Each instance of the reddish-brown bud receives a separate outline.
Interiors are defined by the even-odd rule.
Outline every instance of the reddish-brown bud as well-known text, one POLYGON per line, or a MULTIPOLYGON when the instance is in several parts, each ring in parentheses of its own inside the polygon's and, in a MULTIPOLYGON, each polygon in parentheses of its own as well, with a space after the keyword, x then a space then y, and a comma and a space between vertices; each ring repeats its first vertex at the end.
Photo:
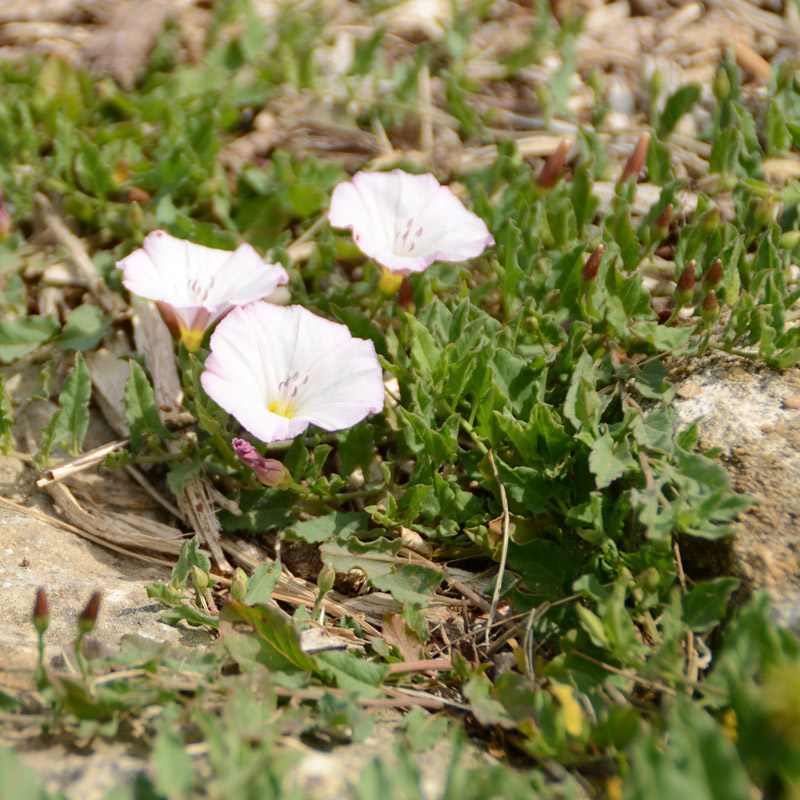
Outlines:
POLYGON ((253 470, 256 475, 265 486, 285 488, 292 482, 291 474, 280 461, 261 456, 254 446, 242 439, 234 438, 232 442, 233 449, 240 461, 246 466, 253 470))
POLYGON ((620 183, 624 182, 629 178, 638 176, 645 164, 650 140, 650 133, 643 133, 640 137, 633 151, 627 161, 620 176, 620 183))
POLYGON ((601 242, 592 252, 581 270, 581 281, 584 283, 590 283, 596 279, 601 261, 604 251, 604 246, 601 242))
POLYGON ((695 283, 695 270, 696 264, 695 260, 691 260, 684 269, 678 280, 675 292, 675 301, 678 306, 684 306, 692 300, 695 283))
POLYGON ((703 320, 708 326, 712 325, 719 315, 720 311, 719 302, 715 291, 712 290, 707 293, 702 302, 700 310, 700 315, 703 320))
POLYGON ((536 185, 544 189, 550 189, 556 182, 563 167, 571 146, 569 140, 563 139, 559 143, 555 150, 548 158, 541 170, 536 180, 536 185))
POLYGON ((49 606, 46 591, 41 586, 37 590, 32 617, 33 624, 40 636, 44 634, 49 625, 49 606))
POLYGON ((402 309, 408 310, 414 307, 414 297, 413 288, 408 274, 403 274, 402 281, 398 293, 397 303, 402 309))
POLYGON ((717 258, 711 265, 704 276, 703 283, 704 288, 716 290, 722 285, 723 271, 721 259, 717 258))
POLYGON ((78 618, 78 629, 81 634, 89 633, 95 626, 97 620, 102 594, 100 591, 94 591, 78 618))
POLYGON ((668 204, 655 221, 653 226, 656 236, 660 239, 664 238, 668 232, 672 220, 673 208, 673 204, 668 204))

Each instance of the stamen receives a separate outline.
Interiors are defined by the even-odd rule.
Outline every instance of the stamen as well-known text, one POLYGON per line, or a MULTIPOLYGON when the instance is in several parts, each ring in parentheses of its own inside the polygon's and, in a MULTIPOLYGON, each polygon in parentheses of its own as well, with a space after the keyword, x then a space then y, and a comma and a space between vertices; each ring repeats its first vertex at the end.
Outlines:
POLYGON ((278 396, 268 403, 268 409, 274 413, 290 418, 294 417, 294 411, 292 408, 292 402, 297 396, 300 388, 308 382, 309 378, 307 374, 301 377, 299 371, 296 371, 285 379, 279 382, 278 387, 278 396))

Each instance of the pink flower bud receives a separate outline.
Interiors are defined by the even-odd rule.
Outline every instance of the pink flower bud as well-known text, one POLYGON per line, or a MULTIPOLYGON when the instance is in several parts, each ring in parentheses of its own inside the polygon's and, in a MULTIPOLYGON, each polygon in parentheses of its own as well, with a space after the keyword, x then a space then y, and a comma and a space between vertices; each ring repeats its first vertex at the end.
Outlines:
POLYGON ((33 624, 39 634, 42 636, 49 626, 49 608, 46 591, 41 587, 37 589, 32 618, 33 624))
POLYGON ((629 178, 638 176, 645 164, 650 140, 650 133, 643 133, 640 137, 631 155, 623 168, 620 178, 620 183, 624 183, 629 178))
POLYGON ((720 312, 720 308, 717 296, 715 290, 710 290, 703 300, 700 309, 700 315, 707 326, 711 326, 718 317, 720 312))
POLYGON ((78 629, 81 634, 89 633, 95 626, 99 610, 102 595, 100 591, 95 591, 91 596, 85 607, 80 614, 78 618, 78 629))
POLYGON ((292 479, 289 472, 279 460, 263 458, 252 445, 244 440, 236 438, 232 440, 233 448, 241 463, 253 470, 261 482, 266 486, 284 488, 290 484, 292 479))
POLYGON ((536 185, 544 189, 550 189, 556 182, 570 149, 570 142, 564 138, 559 144, 554 152, 549 156, 536 180, 536 185))
POLYGON ((721 286, 723 277, 723 269, 721 259, 717 258, 711 265, 704 276, 703 282, 704 288, 717 290, 721 286))
POLYGON ((658 217, 653 225, 654 233, 658 239, 662 239, 667 235, 672 220, 673 210, 673 204, 668 204, 658 217))
POLYGON ((678 280, 675 292, 675 300, 677 305, 682 306, 687 304, 692 300, 695 283, 695 270, 696 264, 695 260, 691 260, 685 267, 678 280))
POLYGON ((590 255, 581 271, 581 280, 585 283, 591 283, 597 277, 598 271, 604 251, 604 246, 601 242, 593 251, 590 255))
POLYGON ((4 203, 2 192, 2 188, 0 185, 0 237, 3 237, 6 232, 11 228, 12 223, 12 219, 4 203))
POLYGON ((411 284, 409 275, 405 274, 402 278, 402 280, 398 294, 398 304, 401 308, 408 310, 412 309, 414 305, 414 297, 413 288, 411 284))

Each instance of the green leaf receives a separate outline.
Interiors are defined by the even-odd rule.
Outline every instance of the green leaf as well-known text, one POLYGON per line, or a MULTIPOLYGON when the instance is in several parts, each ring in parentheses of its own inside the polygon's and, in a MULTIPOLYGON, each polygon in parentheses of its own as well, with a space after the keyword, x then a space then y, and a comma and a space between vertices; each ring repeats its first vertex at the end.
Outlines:
POLYGON ((320 553, 324 563, 329 563, 337 573, 357 569, 362 571, 371 585, 380 590, 389 592, 400 602, 427 603, 433 593, 441 585, 442 575, 439 570, 418 564, 410 564, 395 556, 402 545, 402 541, 392 541, 382 538, 368 543, 362 543, 352 539, 328 541, 321 545, 320 553))
POLYGON ((751 796, 751 782, 731 739, 708 713, 681 699, 669 715, 666 736, 650 733, 635 740, 631 749, 631 773, 626 784, 626 800, 673 800, 678 797, 690 797, 694 800, 748 800, 751 796))
POLYGON ((186 604, 182 604, 169 609, 161 616, 161 621, 170 625, 177 625, 179 621, 184 621, 188 624, 194 627, 208 626, 215 630, 219 628, 219 622, 216 616, 204 614, 195 608, 186 604))
MULTIPOLYGON (((192 757, 185 750, 176 724, 178 719, 169 721, 165 720, 158 730, 153 750, 153 758, 157 776, 155 783, 156 788, 160 793, 168 798, 176 798, 186 797, 191 789, 194 775, 194 765, 192 757)), ((173 706, 170 711, 178 711, 173 706)), ((177 713, 169 716, 177 717, 177 713)))
POLYGON ((462 689, 462 693, 469 703, 472 712, 480 723, 485 726, 498 726, 511 729, 516 728, 516 722, 504 705, 495 695, 491 682, 482 674, 469 680, 462 689))
POLYGON ((298 522, 286 528, 284 535, 288 540, 301 540, 311 544, 323 542, 336 538, 343 539, 367 530, 369 523, 369 515, 364 512, 336 512, 318 517, 313 517, 305 521, 298 522))
POLYGON ((76 352, 75 366, 65 381, 59 397, 59 406, 63 411, 55 437, 56 441, 62 441, 68 434, 70 438, 70 451, 76 456, 81 450, 81 446, 89 425, 89 404, 91 396, 92 386, 86 363, 81 353, 76 352))
POLYGON ((47 800, 50 796, 40 783, 34 771, 21 763, 13 751, 5 747, 0 746, 0 797, 10 800, 25 798, 25 800, 47 800))
POLYGON ((89 192, 101 198, 114 190, 115 186, 110 170, 106 165, 95 143, 91 141, 82 131, 78 130, 76 138, 80 150, 75 163, 75 171, 84 188, 89 192))
POLYGON ((224 606, 220 615, 220 629, 223 643, 230 655, 246 668, 247 664, 259 663, 271 670, 290 672, 304 671, 309 672, 316 671, 316 663, 301 648, 299 634, 292 621, 281 610, 265 605, 248 606, 230 599, 224 606), (255 632, 241 633, 234 628, 234 623, 247 622, 255 632))
POLYGON ((606 432, 594 444, 589 459, 589 467, 596 477, 596 484, 598 489, 606 487, 635 465, 627 439, 615 441, 610 433, 606 432))
POLYGON ((211 562, 208 556, 199 549, 199 541, 197 535, 182 544, 178 560, 173 569, 172 574, 173 580, 177 581, 178 585, 182 587, 186 585, 186 581, 192 566, 197 566, 205 572, 209 574, 211 567, 211 562))
POLYGON ((684 622, 694 633, 706 633, 726 617, 728 612, 730 596, 739 587, 739 581, 732 578, 720 578, 712 580, 702 581, 695 584, 682 598, 684 622))
POLYGON ((331 678, 335 679, 336 685, 345 692, 352 693, 359 697, 379 697, 384 694, 379 688, 389 673, 388 665, 375 663, 345 651, 332 651, 317 654, 315 658, 321 671, 328 673, 331 678))
POLYGON ((247 581, 247 591, 244 602, 247 605, 265 604, 270 602, 273 590, 279 581, 281 569, 277 562, 267 562, 257 566, 247 581))
POLYGON ((59 329, 58 321, 52 316, 30 316, 17 319, 5 320, 0 321, 0 361, 10 363, 32 352, 51 338, 59 329))
POLYGON ((2 375, 0 375, 0 453, 4 453, 12 451, 15 447, 14 437, 12 431, 15 420, 15 416, 10 398, 7 393, 2 375))
POLYGON ((177 497, 183 493, 184 485, 187 479, 198 474, 202 471, 202 462, 197 452, 193 452, 191 458, 183 461, 174 461, 169 463, 167 477, 166 475, 167 484, 171 492, 177 497))
POLYGON ((375 444, 372 425, 365 422, 339 433, 339 453, 342 464, 342 471, 345 477, 351 475, 355 469, 360 468, 366 478, 369 471, 369 466, 372 460, 375 444))
POLYGON ((174 438, 164 425, 161 419, 152 388, 143 369, 136 361, 131 361, 131 372, 126 383, 125 394, 126 405, 125 412, 130 429, 131 447, 134 453, 138 452, 143 433, 152 433, 164 439, 170 439, 174 438))
POLYGON ((34 458, 34 465, 39 471, 48 465, 50 456, 50 452, 56 441, 56 436, 60 426, 60 421, 63 414, 63 409, 57 409, 45 427, 42 432, 42 438, 37 452, 34 458))
POLYGON ((690 111, 693 105, 700 99, 701 87, 696 84, 687 84, 678 89, 669 97, 659 120, 658 131, 659 135, 662 139, 670 134, 674 129, 681 117, 690 111))
POLYGON ((105 317, 97 306, 86 303, 70 311, 61 334, 55 338, 54 343, 63 350, 70 350, 87 351, 92 350, 98 345, 109 329, 112 321, 111 317, 105 317))

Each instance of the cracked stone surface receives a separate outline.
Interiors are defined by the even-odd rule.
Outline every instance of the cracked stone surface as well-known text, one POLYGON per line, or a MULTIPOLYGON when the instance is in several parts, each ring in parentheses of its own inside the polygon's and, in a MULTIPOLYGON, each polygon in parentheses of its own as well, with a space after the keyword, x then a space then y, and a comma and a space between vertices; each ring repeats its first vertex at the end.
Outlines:
POLYGON ((704 359, 691 360, 674 371, 673 378, 678 380, 679 394, 673 402, 677 424, 682 428, 698 418, 699 447, 704 450, 717 447, 735 489, 761 501, 739 519, 739 534, 732 540, 712 545, 694 544, 690 555, 693 567, 701 574, 717 574, 728 571, 741 579, 747 592, 764 587, 770 596, 776 621, 800 634, 800 408, 800 370, 792 369, 780 372, 744 359, 715 354, 704 359))

